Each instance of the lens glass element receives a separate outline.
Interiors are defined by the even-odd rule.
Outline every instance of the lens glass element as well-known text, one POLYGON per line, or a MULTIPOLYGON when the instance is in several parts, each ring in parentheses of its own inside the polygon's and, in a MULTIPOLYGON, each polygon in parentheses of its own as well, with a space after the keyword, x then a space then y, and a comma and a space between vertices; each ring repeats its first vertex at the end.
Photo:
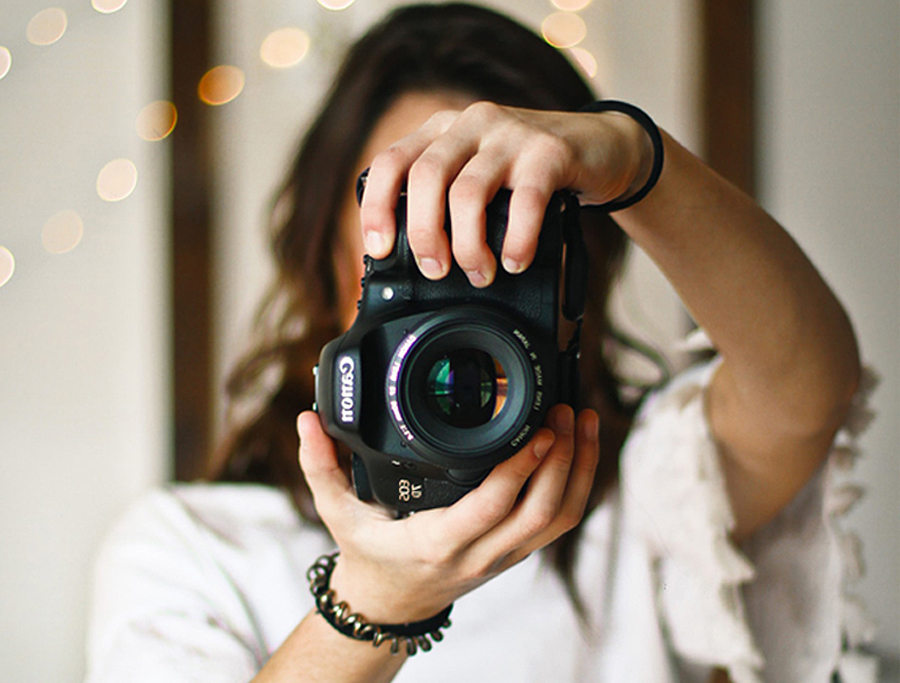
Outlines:
POLYGON ((448 425, 459 428, 471 428, 487 424, 500 413, 506 400, 508 387, 506 374, 501 364, 487 352, 479 349, 466 348, 452 351, 438 359, 432 366, 428 374, 425 394, 428 407, 432 414, 448 425))

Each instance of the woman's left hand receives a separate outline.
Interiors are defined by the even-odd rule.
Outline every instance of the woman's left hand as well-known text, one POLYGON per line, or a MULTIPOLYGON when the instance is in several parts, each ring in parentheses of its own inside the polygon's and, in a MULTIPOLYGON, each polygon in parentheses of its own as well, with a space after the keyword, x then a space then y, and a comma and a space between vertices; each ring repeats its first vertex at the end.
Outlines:
POLYGON ((491 284, 498 265, 485 240, 485 207, 502 186, 512 190, 508 228, 502 252, 502 266, 511 273, 523 272, 533 260, 545 210, 553 191, 565 188, 578 192, 585 203, 603 203, 626 194, 646 176, 653 156, 648 136, 631 118, 616 113, 588 114, 524 110, 478 101, 462 111, 441 111, 432 116, 425 125, 375 156, 372 161, 361 208, 361 222, 367 250, 374 258, 388 256, 395 236, 395 205, 405 183, 407 194, 407 231, 410 247, 424 276, 438 280, 448 273, 452 256, 476 288, 491 284), (452 227, 452 246, 444 230, 445 209, 448 205, 452 227))

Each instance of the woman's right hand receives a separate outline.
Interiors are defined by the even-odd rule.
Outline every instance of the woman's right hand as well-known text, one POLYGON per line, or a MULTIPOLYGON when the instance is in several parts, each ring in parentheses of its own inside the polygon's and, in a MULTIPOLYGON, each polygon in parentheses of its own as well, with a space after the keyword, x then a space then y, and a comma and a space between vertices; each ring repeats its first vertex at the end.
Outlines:
POLYGON ((463 595, 548 544, 576 525, 584 513, 599 456, 597 414, 590 410, 581 411, 576 420, 570 407, 559 404, 550 410, 546 423, 523 450, 496 466, 482 484, 450 507, 425 510, 398 521, 379 505, 360 501, 339 462, 334 442, 323 430, 317 414, 304 411, 297 420, 301 440, 300 464, 312 492, 318 512, 342 552, 330 582, 338 597, 372 623, 405 623, 429 618, 463 595))

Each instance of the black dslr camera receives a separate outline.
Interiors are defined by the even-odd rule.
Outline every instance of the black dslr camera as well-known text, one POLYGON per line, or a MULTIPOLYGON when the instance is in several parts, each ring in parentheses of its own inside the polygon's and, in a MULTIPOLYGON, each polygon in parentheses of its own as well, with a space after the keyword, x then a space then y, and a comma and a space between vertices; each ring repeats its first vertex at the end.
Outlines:
MULTIPOLYGON (((511 275, 498 268, 494 282, 486 289, 473 288, 455 262, 446 278, 432 282, 420 274, 406 239, 405 196, 398 201, 396 246, 387 258, 376 260, 367 255, 357 318, 349 330, 323 347, 316 373, 316 408, 328 433, 351 448, 353 483, 360 499, 377 501, 401 513, 452 504, 484 479, 491 468, 525 446, 542 424, 547 408, 559 402, 573 403, 576 395, 578 340, 585 293, 586 255, 577 218, 578 204, 572 193, 556 192, 546 211, 535 260, 523 274, 511 275), (560 313, 577 324, 568 348, 560 350, 558 340, 560 313), (566 256, 565 278, 561 281, 564 243, 566 256), (560 307, 560 289, 566 293, 560 307)), ((506 229, 510 192, 503 190, 487 207, 487 242, 498 259, 506 229)), ((365 173, 356 187, 360 199, 364 190, 365 173)))

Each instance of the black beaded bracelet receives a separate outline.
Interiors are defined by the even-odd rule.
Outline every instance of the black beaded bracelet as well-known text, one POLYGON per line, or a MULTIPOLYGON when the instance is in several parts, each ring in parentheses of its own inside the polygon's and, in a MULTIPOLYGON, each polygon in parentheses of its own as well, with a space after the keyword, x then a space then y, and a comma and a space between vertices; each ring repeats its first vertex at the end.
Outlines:
POLYGON ((608 213, 621 210, 632 206, 643 199, 651 191, 658 181, 662 172, 664 159, 664 147, 662 137, 659 129, 650 117, 643 110, 632 104, 616 100, 600 100, 582 107, 581 112, 602 112, 611 111, 626 114, 637 122, 647 133, 650 137, 653 149, 653 160, 649 177, 643 186, 633 194, 623 199, 607 202, 596 207, 608 213))
POLYGON ((402 624, 370 624, 363 616, 352 612, 346 602, 338 601, 334 591, 330 586, 330 579, 335 566, 338 552, 332 554, 320 556, 307 572, 311 592, 315 599, 317 610, 330 625, 345 636, 361 641, 372 641, 374 647, 379 647, 383 642, 390 641, 390 650, 392 654, 398 654, 401 644, 405 644, 406 653, 412 657, 420 649, 427 652, 433 647, 430 638, 437 643, 444 637, 439 629, 451 626, 449 618, 453 603, 430 619, 402 624))

